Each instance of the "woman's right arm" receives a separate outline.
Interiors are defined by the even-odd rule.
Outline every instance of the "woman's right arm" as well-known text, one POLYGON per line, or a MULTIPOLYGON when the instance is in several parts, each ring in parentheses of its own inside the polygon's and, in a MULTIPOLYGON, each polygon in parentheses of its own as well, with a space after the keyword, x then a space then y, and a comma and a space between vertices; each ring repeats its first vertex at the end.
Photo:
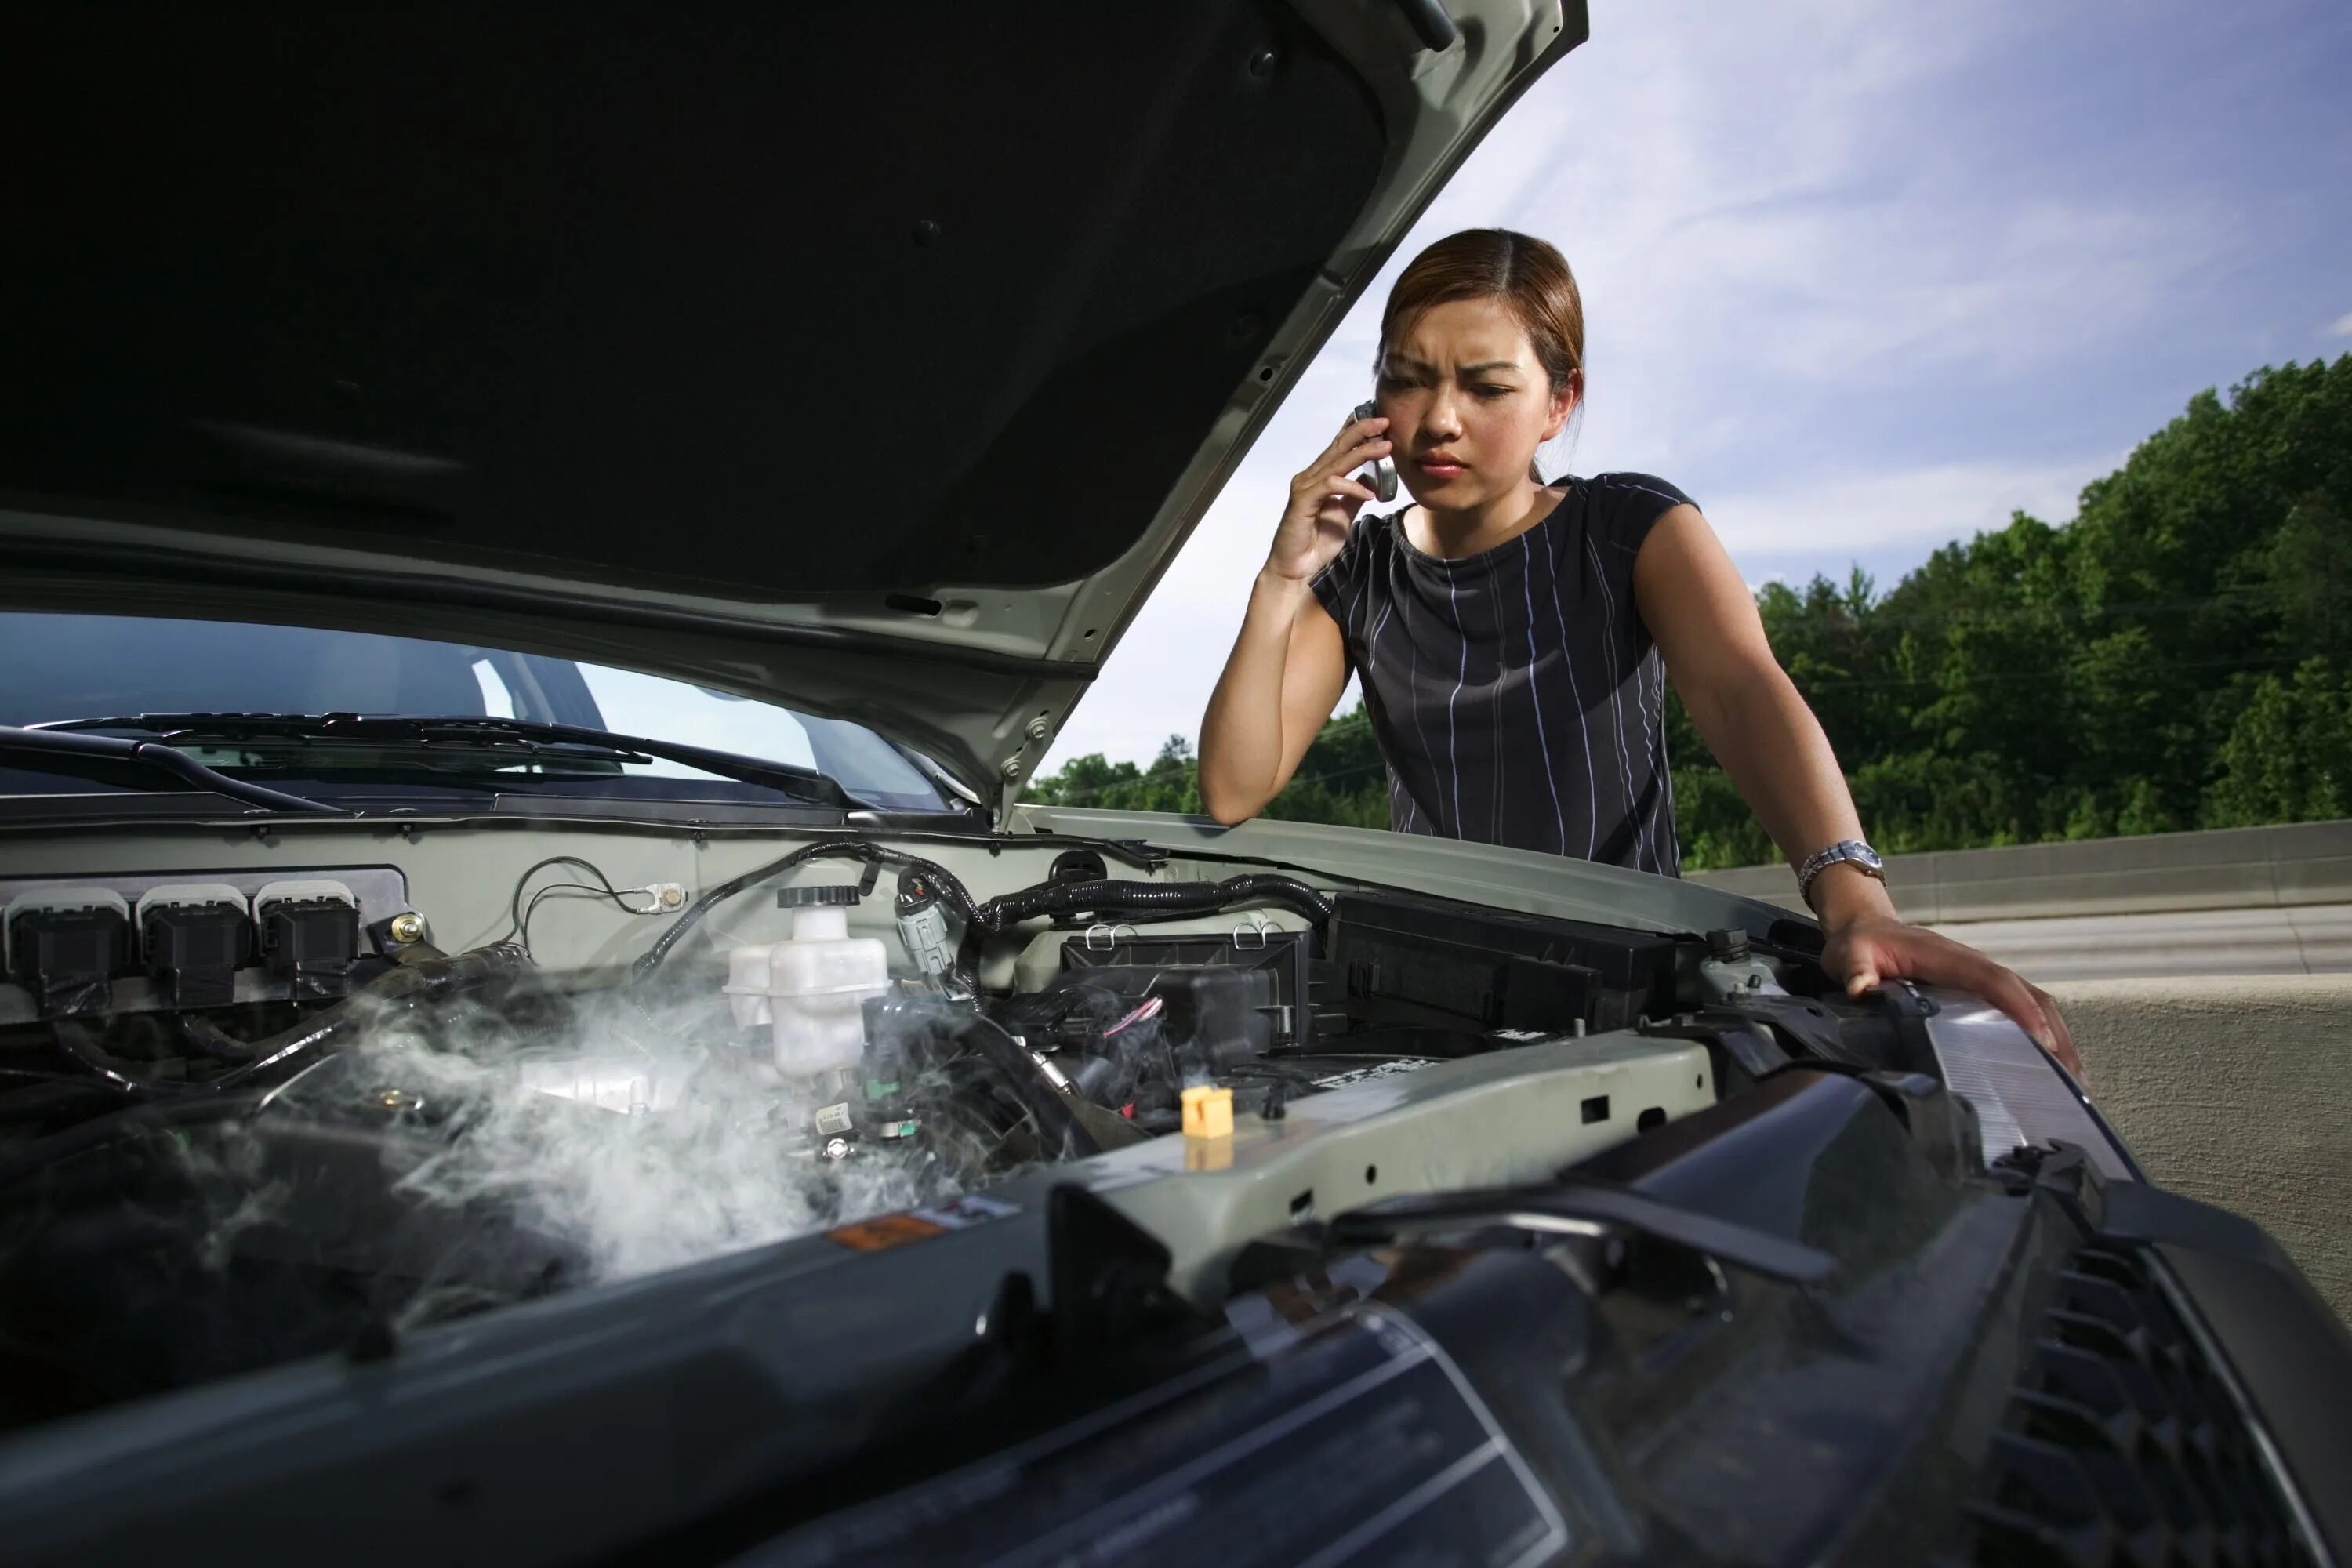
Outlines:
POLYGON ((1343 548, 1356 512, 1376 497, 1350 473, 1388 450, 1385 418, 1349 423, 1319 458, 1297 476, 1267 562, 1255 577, 1244 623, 1203 717, 1199 754, 1202 802, 1213 818, 1229 826, 1251 818, 1285 786, 1344 689, 1347 674, 1344 642, 1339 626, 1314 596, 1311 581, 1343 548))

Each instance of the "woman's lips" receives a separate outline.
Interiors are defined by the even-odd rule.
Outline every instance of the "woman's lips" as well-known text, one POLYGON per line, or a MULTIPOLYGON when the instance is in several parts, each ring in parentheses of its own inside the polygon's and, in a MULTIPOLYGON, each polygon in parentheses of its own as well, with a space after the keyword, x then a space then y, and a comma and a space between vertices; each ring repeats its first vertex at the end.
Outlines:
POLYGON ((1465 470, 1465 465, 1451 458, 1415 458, 1414 467, 1431 479, 1444 479, 1458 477, 1465 470))

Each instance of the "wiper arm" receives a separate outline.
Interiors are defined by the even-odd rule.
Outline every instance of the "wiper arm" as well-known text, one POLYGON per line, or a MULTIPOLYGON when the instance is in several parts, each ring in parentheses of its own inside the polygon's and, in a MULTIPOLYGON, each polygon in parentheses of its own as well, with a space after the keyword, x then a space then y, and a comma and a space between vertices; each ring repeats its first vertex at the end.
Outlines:
POLYGON ((595 748, 616 761, 645 763, 661 759, 845 810, 856 805, 834 779, 814 770, 691 745, 555 722, 476 716, 365 716, 350 713, 226 713, 185 712, 67 721, 39 726, 47 731, 137 728, 177 742, 209 737, 227 741, 272 739, 431 743, 456 740, 476 746, 506 744, 528 753, 553 745, 595 748))
POLYGON ((152 742, 106 736, 60 732, 56 729, 0 726, 0 760, 35 771, 78 776, 101 775, 125 764, 173 776, 198 788, 249 805, 285 814, 349 816, 342 808, 234 778, 207 766, 169 746, 152 742))
POLYGON ((1836 1266, 1829 1253, 1752 1227, 1684 1207, 1642 1193, 1591 1183, 1570 1182, 1553 1185, 1402 1195, 1338 1215, 1329 1223, 1327 1234, 1334 1241, 1373 1245, 1407 1232, 1493 1225, 1538 1232, 1590 1235, 1625 1230, 1662 1240, 1758 1274, 1796 1283, 1811 1283, 1826 1278, 1836 1266))

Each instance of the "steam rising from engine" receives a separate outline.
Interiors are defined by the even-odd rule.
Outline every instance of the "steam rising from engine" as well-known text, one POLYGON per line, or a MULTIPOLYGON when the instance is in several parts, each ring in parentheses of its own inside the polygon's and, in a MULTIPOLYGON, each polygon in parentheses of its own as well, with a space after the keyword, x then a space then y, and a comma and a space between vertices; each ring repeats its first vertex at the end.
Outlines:
POLYGON ((479 1006, 393 1012, 368 1022, 362 1044, 331 1066, 332 1085, 289 1084, 285 1099, 307 1106, 329 1092, 393 1108, 404 1123, 434 1126, 433 1152, 394 1177, 395 1194, 453 1212, 502 1209, 522 1225, 576 1251, 588 1282, 626 1279, 790 1237, 850 1218, 934 1202, 962 1190, 956 1173, 916 1139, 835 1144, 845 1157, 828 1157, 819 1113, 863 1094, 862 1083, 785 1078, 756 1052, 709 1038, 709 1006, 650 1005, 610 991, 556 1000, 520 1047, 509 1020, 479 1006))

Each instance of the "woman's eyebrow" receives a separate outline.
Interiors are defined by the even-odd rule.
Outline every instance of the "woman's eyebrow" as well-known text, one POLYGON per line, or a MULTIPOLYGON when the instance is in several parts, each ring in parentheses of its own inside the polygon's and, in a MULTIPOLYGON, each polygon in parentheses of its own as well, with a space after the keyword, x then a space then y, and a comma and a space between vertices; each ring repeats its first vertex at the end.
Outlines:
MULTIPOLYGON (((1461 367, 1458 374, 1465 375, 1478 374, 1498 370, 1517 372, 1520 367, 1515 359, 1496 359, 1461 367)), ((1390 367, 1426 373, 1433 368, 1426 363, 1405 355, 1391 353, 1386 357, 1385 364, 1390 367)))

